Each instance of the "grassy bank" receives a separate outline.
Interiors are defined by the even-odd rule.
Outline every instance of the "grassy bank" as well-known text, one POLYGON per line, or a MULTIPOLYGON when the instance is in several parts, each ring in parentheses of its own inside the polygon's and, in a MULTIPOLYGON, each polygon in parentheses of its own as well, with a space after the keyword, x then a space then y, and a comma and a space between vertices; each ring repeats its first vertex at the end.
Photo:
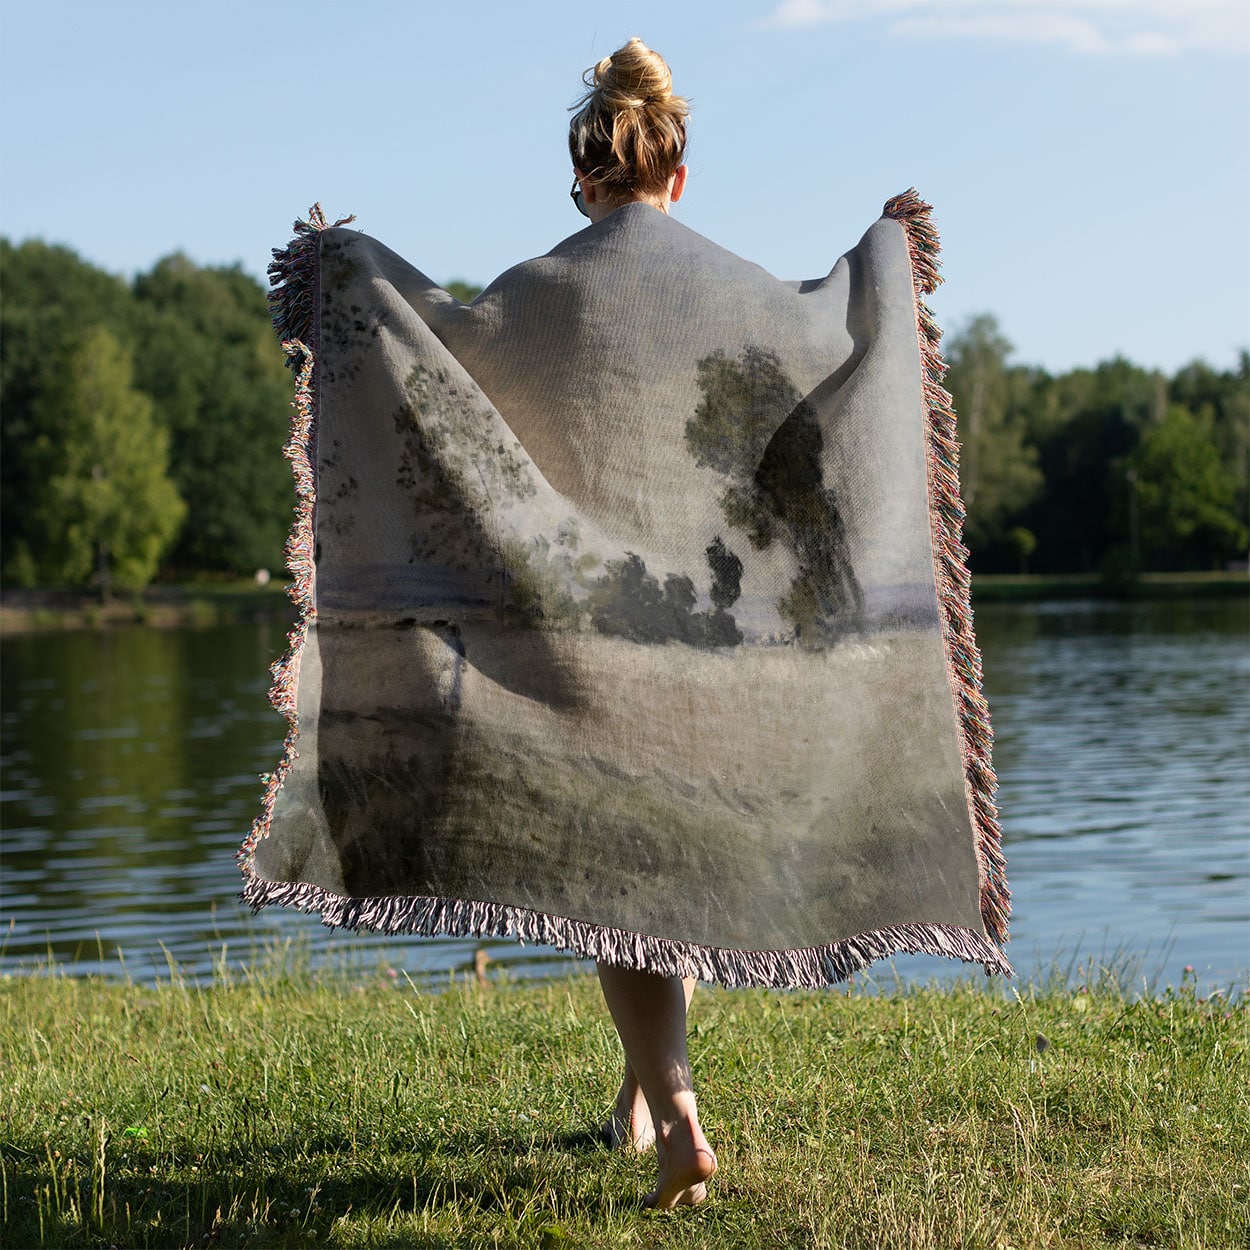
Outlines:
POLYGON ((607 1153, 592 1137, 619 1080, 615 1041, 594 981, 582 979, 521 987, 495 984, 425 994, 383 974, 350 982, 273 970, 191 988, 177 983, 152 990, 87 980, 13 978, 0 983, 4 1245, 108 1246, 911 1247, 1245 1246, 1250 1225, 1250 1107, 1246 1001, 1199 1000, 1189 986, 1138 1002, 1109 987, 1027 990, 1014 1000, 983 984, 878 996, 865 993, 788 994, 699 990, 691 1014, 691 1045, 707 1128, 722 1162, 705 1207, 661 1215, 639 1210, 654 1161, 607 1153))
POLYGON ((141 594, 115 596, 107 605, 100 602, 99 596, 76 590, 27 590, 6 588, 0 596, 0 634, 137 625, 160 627, 209 626, 268 618, 295 619, 295 609, 287 597, 284 582, 272 581, 262 587, 250 580, 194 583, 152 586, 141 594))

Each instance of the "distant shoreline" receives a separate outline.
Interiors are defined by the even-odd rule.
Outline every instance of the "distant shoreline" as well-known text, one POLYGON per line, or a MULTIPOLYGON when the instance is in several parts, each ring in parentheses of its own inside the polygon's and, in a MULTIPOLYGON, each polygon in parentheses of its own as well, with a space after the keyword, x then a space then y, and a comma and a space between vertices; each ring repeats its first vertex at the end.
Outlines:
POLYGON ((974 575, 972 589, 973 603, 1069 599, 1142 600, 1246 597, 1250 592, 1250 576, 1245 572, 1211 571, 1205 572, 1146 573, 1135 579, 1109 580, 1097 574, 1039 575, 974 575))
POLYGON ((3 588, 0 592, 0 636, 141 625, 160 628, 202 627, 272 619, 295 621, 296 610, 286 593, 286 583, 274 580, 263 586, 250 581, 156 585, 139 594, 117 594, 107 606, 101 603, 98 595, 85 590, 3 588))
MULTIPOLYGON (((268 619, 295 620, 295 608, 285 594, 285 584, 274 581, 262 587, 250 581, 156 585, 137 595, 117 595, 109 605, 101 605, 97 596, 84 590, 3 588, 0 592, 0 636, 56 631, 141 625, 160 628, 203 627, 268 619)), ((1244 572, 1188 572, 1184 573, 1149 573, 1133 580, 1110 582, 1096 574, 1060 575, 977 575, 973 581, 973 604, 1070 599, 1139 600, 1246 597, 1250 592, 1250 577, 1244 572)))

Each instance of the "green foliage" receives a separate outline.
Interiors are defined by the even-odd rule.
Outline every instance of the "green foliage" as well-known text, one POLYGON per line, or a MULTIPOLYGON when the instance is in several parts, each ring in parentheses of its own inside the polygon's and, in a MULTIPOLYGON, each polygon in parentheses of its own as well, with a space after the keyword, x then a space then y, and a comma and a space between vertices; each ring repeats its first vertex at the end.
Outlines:
POLYGON ((1132 576, 1144 569, 1208 568, 1245 557, 1250 496, 1250 357, 1243 351, 1236 371, 1218 372, 1198 362, 1181 369, 1172 381, 1119 358, 1053 378, 1036 369, 1009 364, 1011 348, 992 317, 982 316, 951 338, 946 351, 951 364, 945 383, 954 398, 962 439, 961 479, 968 516, 965 531, 975 570, 989 572, 1032 568, 1036 573, 1109 573, 1132 576), (1027 531, 1034 541, 1027 552, 1020 546, 1020 531, 1027 531))
MULTIPOLYGON (((279 568, 293 505, 289 469, 279 454, 289 422, 291 382, 271 333, 264 291, 239 268, 203 268, 176 254, 130 283, 100 270, 62 246, 0 241, 0 575, 12 583, 82 580, 84 543, 97 543, 92 568, 101 571, 99 542, 123 545, 104 562, 104 571, 136 585, 153 576, 152 558, 179 572, 248 572, 279 568), (168 539, 169 502, 145 495, 137 514, 164 518, 144 541, 129 532, 96 469, 105 463, 56 447, 70 425, 95 449, 119 423, 152 433, 144 472, 155 482, 167 474, 186 506, 181 527, 168 539), (75 389, 60 374, 71 360, 101 372, 110 403, 98 427, 57 408, 75 389), (90 336, 106 329, 115 351, 90 336), (134 375, 122 385, 128 355, 134 375)), ((981 316, 949 339, 947 385, 954 395, 963 446, 961 472, 974 570, 1067 573, 1206 568, 1245 558, 1250 517, 1250 352, 1225 372, 1194 361, 1169 379, 1119 359, 1056 376, 1011 362, 1012 349, 992 317, 981 316), (1022 550, 1021 530, 1033 535, 1034 548, 1022 550)), ((748 348, 737 360, 715 354, 698 365, 702 399, 686 433, 695 460, 726 475, 722 504, 728 527, 761 548, 777 540, 793 546, 803 569, 782 602, 805 644, 816 645, 854 622, 859 592, 845 558, 841 517, 819 474, 820 437, 797 393, 768 354, 748 348)), ((457 279, 447 289, 469 302, 481 289, 457 279)), ((136 440, 122 440, 116 452, 139 464, 136 440)))
POLYGON ((456 279, 446 283, 444 288, 447 292, 465 304, 471 303, 481 292, 483 288, 479 285, 475 285, 460 279, 456 279))
POLYGON ((1154 563, 1181 565, 1197 561, 1218 566, 1225 551, 1242 549, 1247 541, 1247 528, 1236 511, 1238 484, 1235 468, 1225 460, 1216 442, 1209 407, 1199 417, 1180 405, 1170 405, 1163 420, 1147 429, 1132 459, 1140 509, 1140 541, 1144 550, 1156 556, 1154 563))
POLYGON ((1022 574, 1027 574, 1028 559, 1037 548, 1037 537, 1029 530, 1022 526, 1016 526, 1009 531, 1006 537, 1009 544, 1018 554, 1020 561, 1020 570, 1022 574))
POLYGON ((105 599, 113 587, 138 591, 152 579, 161 556, 180 526, 185 508, 167 474, 168 436, 154 421, 152 400, 132 386, 133 366, 129 354, 108 330, 98 327, 88 330, 53 360, 30 411, 36 437, 21 450, 26 472, 43 485, 25 521, 14 561, 23 580, 82 585, 97 577, 105 599))
POLYGON ((976 317, 961 334, 953 338, 948 348, 949 369, 945 384, 955 397, 962 451, 960 465, 962 494, 967 508, 966 539, 973 547, 996 538, 1003 530, 1003 522, 1037 496, 1042 485, 1037 448, 1028 443, 1024 412, 1031 390, 1028 370, 1007 367, 1007 359, 1013 349, 991 316, 976 317))
POLYGON ((1169 386, 1169 397, 1172 403, 1182 406, 1206 423, 1211 438, 1218 449, 1221 463, 1235 481, 1234 515, 1244 523, 1250 516, 1250 351, 1241 350, 1236 370, 1220 374, 1202 362, 1194 362, 1180 370, 1169 386))
MULTIPOLYGON (((49 319, 77 328, 85 324, 108 324, 116 334, 124 334, 132 322, 130 289, 123 280, 105 272, 78 257, 71 249, 30 239, 15 247, 6 239, 0 239, 0 268, 4 276, 4 316, 41 312, 49 319)), ((31 363, 26 356, 10 357, 12 363, 31 363)))
POLYGON ((179 567, 246 573, 258 568, 279 568, 292 511, 291 472, 279 454, 289 425, 291 382, 272 332, 264 296, 258 285, 239 269, 203 269, 178 254, 165 259, 135 282, 136 313, 142 332, 136 355, 137 383, 156 399, 161 417, 171 436, 171 472, 188 506, 188 521, 172 557, 179 567))
MULTIPOLYGON (((172 544, 164 536, 158 547, 184 571, 215 570, 249 572, 258 567, 279 567, 291 513, 290 472, 279 454, 289 421, 290 383, 271 331, 264 293, 257 283, 238 269, 202 269, 180 256, 168 257, 130 286, 84 262, 67 249, 29 241, 17 247, 0 240, 0 271, 5 297, 0 314, 0 468, 3 490, 0 566, 9 581, 53 580, 81 562, 36 555, 47 548, 47 526, 56 504, 42 458, 69 417, 56 409, 66 389, 56 374, 91 330, 103 327, 134 361, 133 389, 147 398, 146 427, 154 430, 153 450, 168 456, 168 470, 186 505, 183 525, 172 544)), ((100 492, 81 483, 71 489, 63 476, 93 468, 70 457, 62 466, 57 488, 87 500, 100 492)), ((121 576, 140 577, 137 567, 121 576)))
POLYGON ((32 515, 44 506, 44 486, 31 459, 32 446, 42 433, 35 411, 40 394, 58 383, 55 375, 76 339, 92 326, 107 326, 118 341, 129 344, 134 311, 126 283, 91 266, 66 248, 29 240, 17 247, 0 238, 0 284, 4 294, 0 306, 0 569, 6 580, 29 582, 38 576, 31 551, 38 540, 26 531, 32 515))
POLYGON ((1119 358, 1099 365, 1095 370, 1079 370, 1055 380, 1050 430, 1039 439, 1040 456, 1046 484, 1042 497, 1025 514, 1024 523, 1039 536, 1039 561, 1048 571, 1087 572, 1107 568, 1130 543, 1129 492, 1126 471, 1129 457, 1143 430, 1164 402, 1164 380, 1119 358))

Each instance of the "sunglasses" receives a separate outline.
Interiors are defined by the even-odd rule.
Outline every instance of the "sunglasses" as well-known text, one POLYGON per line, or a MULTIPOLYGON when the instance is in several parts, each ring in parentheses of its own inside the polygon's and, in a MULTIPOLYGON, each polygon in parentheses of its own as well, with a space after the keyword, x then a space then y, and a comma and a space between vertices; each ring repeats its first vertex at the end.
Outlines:
POLYGON ((586 208, 579 179, 575 177, 573 183, 570 196, 577 210, 585 217, 590 217, 586 208))

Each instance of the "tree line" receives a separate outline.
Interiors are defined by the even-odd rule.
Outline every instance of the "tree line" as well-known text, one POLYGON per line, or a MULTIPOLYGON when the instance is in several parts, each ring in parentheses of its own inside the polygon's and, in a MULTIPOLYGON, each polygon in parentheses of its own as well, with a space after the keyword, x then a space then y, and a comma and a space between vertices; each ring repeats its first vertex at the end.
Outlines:
POLYGON ((1100 573, 1116 579, 1144 571, 1217 569, 1246 557, 1250 508, 1250 353, 1242 349, 1235 369, 1220 371, 1196 360, 1169 377, 1119 358, 1054 376, 1035 366, 1011 364, 1013 349, 991 316, 980 316, 947 342, 947 387, 954 397, 962 443, 961 482, 968 513, 964 538, 973 551, 972 570, 1100 573))
MULTIPOLYGON (((156 577, 178 579, 279 569, 294 502, 289 468, 279 454, 289 423, 291 379, 271 330, 264 289, 239 267, 201 267, 179 253, 129 282, 106 273, 62 246, 0 241, 0 580, 19 586, 94 586, 103 593, 139 590, 156 577)), ((961 469, 968 514, 965 532, 976 571, 1097 572, 1120 577, 1140 570, 1208 569, 1245 557, 1250 509, 1250 353, 1225 372, 1195 361, 1170 377, 1118 359, 1057 375, 1012 362, 1013 351, 992 317, 983 315, 947 340, 946 353, 964 450, 961 469)), ((459 282, 448 285, 462 299, 478 289, 459 282)))

